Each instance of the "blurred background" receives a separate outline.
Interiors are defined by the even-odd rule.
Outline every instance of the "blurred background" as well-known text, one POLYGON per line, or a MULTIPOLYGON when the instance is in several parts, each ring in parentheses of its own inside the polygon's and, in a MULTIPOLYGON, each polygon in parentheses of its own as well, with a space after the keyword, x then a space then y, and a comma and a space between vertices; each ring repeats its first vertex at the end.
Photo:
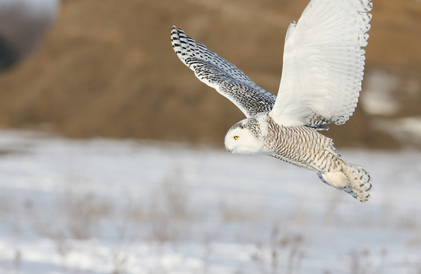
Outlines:
MULTIPOLYGON (((243 114, 227 100, 195 78, 192 72, 179 61, 172 49, 170 41, 170 29, 174 24, 241 69, 258 85, 276 95, 280 79, 284 36, 290 21, 298 19, 309 0, 266 0, 262 1, 242 0, 185 0, 173 1, 123 0, 62 0, 59 6, 56 0, 25 1, 21 0, 2 0, 0 6, 0 51, 9 52, 2 61, 0 79, 0 126, 4 128, 20 128, 50 131, 70 137, 97 137, 132 138, 202 143, 222 148, 224 134, 234 124, 243 118, 243 114), (24 2, 32 3, 24 13, 16 7, 24 2), (8 2, 16 3, 12 8, 4 8, 8 2), (10 31, 12 24, 18 25, 18 31, 10 31), (27 18, 16 24, 16 18, 27 18)), ((359 105, 353 117, 343 126, 332 126, 326 134, 333 138, 337 147, 399 148, 406 145, 421 146, 421 45, 421 2, 414 0, 374 0, 373 17, 367 54, 365 77, 359 105)))

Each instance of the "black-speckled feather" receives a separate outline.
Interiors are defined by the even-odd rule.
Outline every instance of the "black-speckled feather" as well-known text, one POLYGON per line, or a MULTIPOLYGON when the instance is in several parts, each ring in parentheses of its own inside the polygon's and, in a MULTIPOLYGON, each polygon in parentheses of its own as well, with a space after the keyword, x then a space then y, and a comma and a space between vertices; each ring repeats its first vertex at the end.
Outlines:
POLYGON ((231 101, 248 117, 252 117, 259 113, 269 112, 272 108, 275 102, 276 96, 268 92, 254 83, 240 70, 235 66, 216 54, 216 53, 206 48, 204 44, 198 43, 191 37, 186 35, 181 28, 177 29, 174 25, 171 32, 171 39, 174 51, 183 63, 193 70, 197 78, 209 86, 216 89, 219 93, 227 98, 231 101))

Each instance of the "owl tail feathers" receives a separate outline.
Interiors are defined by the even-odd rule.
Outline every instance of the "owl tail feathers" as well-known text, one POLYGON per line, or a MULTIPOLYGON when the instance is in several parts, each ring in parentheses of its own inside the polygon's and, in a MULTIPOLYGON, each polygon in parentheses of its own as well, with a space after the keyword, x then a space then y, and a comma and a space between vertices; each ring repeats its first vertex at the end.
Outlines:
POLYGON ((344 191, 348 193, 361 202, 365 203, 369 200, 370 196, 369 192, 372 188, 371 181, 371 177, 367 171, 361 167, 361 166, 344 162, 341 172, 327 172, 318 174, 321 180, 326 183, 334 187, 344 191))

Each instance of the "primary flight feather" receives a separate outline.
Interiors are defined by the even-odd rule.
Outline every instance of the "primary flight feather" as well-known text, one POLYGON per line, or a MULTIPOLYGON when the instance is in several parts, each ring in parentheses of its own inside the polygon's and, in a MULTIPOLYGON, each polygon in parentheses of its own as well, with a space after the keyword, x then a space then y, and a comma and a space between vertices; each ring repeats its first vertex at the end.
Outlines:
POLYGON ((317 131, 328 128, 324 124, 334 123, 339 125, 345 123, 353 113, 357 104, 363 76, 365 60, 363 47, 367 45, 368 33, 370 26, 372 3, 368 0, 311 0, 298 21, 291 23, 286 34, 283 61, 282 77, 277 97, 258 86, 253 82, 240 70, 230 63, 184 33, 182 29, 172 28, 171 39, 174 50, 182 62, 194 71, 197 78, 230 100, 248 117, 234 125, 228 132, 225 138, 225 146, 230 152, 245 154, 265 154, 316 172, 324 183, 345 191, 361 202, 366 202, 370 198, 371 178, 368 172, 360 166, 346 162, 334 148, 332 140, 317 131))

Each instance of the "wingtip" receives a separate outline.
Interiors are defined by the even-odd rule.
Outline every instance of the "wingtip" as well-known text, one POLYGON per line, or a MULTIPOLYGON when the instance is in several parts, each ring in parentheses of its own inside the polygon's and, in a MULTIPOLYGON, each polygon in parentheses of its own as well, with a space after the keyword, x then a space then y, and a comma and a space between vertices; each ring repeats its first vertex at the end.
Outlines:
POLYGON ((178 28, 177 30, 177 28, 174 24, 171 29, 171 34, 172 36, 177 35, 185 36, 185 34, 182 28, 178 28))
POLYGON ((171 43, 174 50, 177 55, 184 64, 186 64, 185 62, 185 58, 191 55, 191 47, 194 45, 189 44, 189 42, 195 44, 194 40, 190 37, 185 35, 184 31, 180 28, 177 28, 174 24, 171 31, 171 43))

